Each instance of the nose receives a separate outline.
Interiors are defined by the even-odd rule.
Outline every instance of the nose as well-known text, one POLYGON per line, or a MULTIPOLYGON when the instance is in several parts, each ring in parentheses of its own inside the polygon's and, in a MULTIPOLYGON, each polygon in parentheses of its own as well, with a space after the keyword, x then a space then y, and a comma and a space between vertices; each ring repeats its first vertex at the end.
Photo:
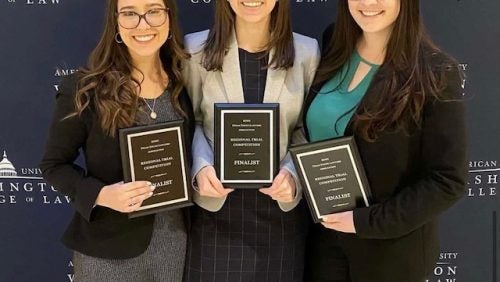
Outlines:
POLYGON ((147 22, 144 14, 142 17, 140 17, 139 23, 137 27, 139 29, 147 29, 151 27, 147 22))

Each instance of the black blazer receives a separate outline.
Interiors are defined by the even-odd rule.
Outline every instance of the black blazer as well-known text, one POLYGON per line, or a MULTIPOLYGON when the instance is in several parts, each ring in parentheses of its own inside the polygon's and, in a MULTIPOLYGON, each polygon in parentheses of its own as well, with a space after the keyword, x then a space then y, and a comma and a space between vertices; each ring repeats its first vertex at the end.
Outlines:
MULTIPOLYGON (((122 167, 118 137, 111 138, 102 131, 96 113, 91 108, 86 109, 81 117, 74 117, 62 120, 66 116, 74 111, 74 102, 78 78, 76 74, 64 79, 57 94, 55 112, 48 136, 45 153, 40 166, 45 180, 55 187, 61 193, 70 197, 75 213, 61 240, 67 247, 87 255, 96 257, 122 259, 134 257, 139 255, 146 250, 152 235, 154 215, 145 216, 128 220, 127 215, 101 206, 94 207, 95 201, 100 191, 103 186, 123 181, 122 167), (79 154, 81 148, 85 159, 86 170, 74 163, 79 154)), ((186 148, 191 148, 190 142, 194 131, 194 119, 191 103, 187 94, 184 90, 179 98, 182 109, 189 115, 184 124, 187 140, 186 148)))
MULTIPOLYGON (((355 137, 371 188, 373 197, 371 207, 354 209, 354 221, 357 234, 345 234, 328 230, 317 224, 312 230, 311 248, 321 250, 310 257, 312 271, 330 271, 327 267, 320 269, 314 269, 315 265, 322 265, 321 261, 330 255, 325 245, 331 244, 339 247, 348 259, 351 268, 350 273, 353 282, 420 281, 433 270, 439 251, 439 245, 437 217, 464 195, 467 176, 466 135, 464 116, 464 104, 461 100, 459 68, 447 72, 447 86, 441 95, 442 99, 427 99, 423 110, 421 127, 413 130, 410 135, 400 131, 383 131, 375 142, 368 142, 359 137, 352 129, 352 119, 346 129, 345 135, 355 137), (322 247, 315 248, 314 244, 322 244, 322 247)), ((384 82, 383 74, 378 73, 374 78, 358 109, 369 108, 377 98, 377 86, 384 82)), ((306 134, 307 130, 306 116, 312 102, 321 88, 317 86, 312 89, 305 102, 303 118, 306 134)), ((449 61, 445 55, 438 53, 429 53, 428 62, 436 69, 441 68, 444 61, 449 61)), ((328 35, 324 36, 324 41, 328 42, 328 35)))

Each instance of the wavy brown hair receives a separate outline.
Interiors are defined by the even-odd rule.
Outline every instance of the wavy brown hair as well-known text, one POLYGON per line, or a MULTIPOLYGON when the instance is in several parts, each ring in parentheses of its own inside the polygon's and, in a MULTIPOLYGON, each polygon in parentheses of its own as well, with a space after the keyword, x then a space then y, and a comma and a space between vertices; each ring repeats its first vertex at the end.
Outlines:
MULTIPOLYGON (((377 98, 368 106, 361 104, 353 119, 353 130, 367 141, 374 141, 381 131, 402 129, 408 132, 416 126, 420 126, 423 107, 429 97, 441 99, 440 95, 446 87, 449 71, 459 74, 458 65, 455 60, 442 52, 432 41, 425 31, 421 18, 419 0, 400 0, 401 6, 399 15, 394 24, 386 49, 386 54, 384 62, 380 67, 369 90, 377 92, 377 98)), ((350 59, 363 32, 350 14, 347 0, 339 0, 337 8, 338 14, 333 35, 324 48, 322 59, 313 84, 319 86, 341 71, 343 67, 350 59)))
MULTIPOLYGON (((132 125, 140 102, 137 88, 142 83, 131 75, 134 67, 126 45, 116 43, 115 38, 118 26, 116 13, 118 0, 109 0, 107 4, 104 30, 97 45, 90 55, 86 68, 81 68, 79 72, 79 79, 75 101, 75 111, 72 115, 80 115, 90 106, 97 114, 103 131, 110 136, 115 136, 118 128, 128 127, 132 125)), ((170 38, 160 49, 160 57, 162 65, 169 78, 169 87, 171 91, 171 101, 176 111, 185 117, 179 102, 179 96, 183 87, 183 81, 181 75, 181 61, 188 57, 183 48, 182 35, 177 22, 177 12, 174 0, 162 0, 169 10, 170 38)))
MULTIPOLYGON (((232 36, 235 23, 236 16, 227 0, 215 0, 215 11, 214 24, 210 31, 204 46, 202 64, 207 71, 222 71, 223 61, 229 47, 229 41, 232 36)), ((266 51, 274 50, 274 54, 269 63, 269 66, 276 69, 286 69, 292 67, 295 57, 295 51, 293 41, 293 33, 290 15, 290 7, 289 0, 279 0, 271 13, 270 31, 271 37, 269 42, 265 48, 266 51)))

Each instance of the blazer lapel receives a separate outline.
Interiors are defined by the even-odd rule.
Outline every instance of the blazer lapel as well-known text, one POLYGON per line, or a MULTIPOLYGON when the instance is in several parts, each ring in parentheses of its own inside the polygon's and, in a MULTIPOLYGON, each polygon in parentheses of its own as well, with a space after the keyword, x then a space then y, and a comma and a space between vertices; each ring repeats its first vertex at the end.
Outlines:
MULTIPOLYGON (((285 81, 287 71, 283 69, 275 69, 270 67, 267 72, 266 85, 264 95, 264 103, 273 103, 278 102, 279 97, 285 81)), ((269 62, 274 55, 274 50, 270 51, 269 62)))
POLYGON ((224 59, 223 68, 221 75, 225 90, 226 97, 228 102, 233 103, 244 103, 244 98, 239 59, 238 47, 234 30, 233 32, 229 48, 229 49, 224 59))

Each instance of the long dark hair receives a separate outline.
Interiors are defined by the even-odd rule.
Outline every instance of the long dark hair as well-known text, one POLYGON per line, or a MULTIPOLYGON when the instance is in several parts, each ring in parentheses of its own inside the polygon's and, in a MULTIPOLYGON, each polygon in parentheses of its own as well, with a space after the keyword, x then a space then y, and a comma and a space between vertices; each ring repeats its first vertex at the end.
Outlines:
MULTIPOLYGON (((142 83, 131 75, 134 67, 126 45, 118 44, 115 40, 118 24, 116 14, 118 0, 109 0, 107 6, 104 30, 98 43, 88 59, 88 64, 86 68, 81 68, 75 101, 75 115, 80 115, 91 105, 97 113, 103 131, 110 136, 115 136, 117 128, 128 127, 133 124, 139 103, 139 98, 136 87, 142 83)), ((180 106, 179 97, 183 87, 183 83, 181 75, 181 61, 189 56, 183 50, 182 36, 177 21, 177 12, 174 0, 162 0, 169 9, 170 38, 160 49, 160 58, 164 69, 169 77, 171 93, 171 101, 175 109, 183 116, 186 116, 180 106)))
MULTIPOLYGON (((229 47, 230 39, 232 36, 236 16, 227 0, 215 0, 215 13, 214 24, 210 31, 204 46, 202 64, 208 71, 222 71, 224 58, 229 47)), ((276 69, 286 69, 292 67, 295 57, 295 51, 293 43, 293 33, 290 15, 290 7, 289 0, 279 0, 271 13, 270 31, 271 37, 269 42, 265 48, 268 53, 273 48, 274 54, 270 61, 269 66, 276 69)))
MULTIPOLYGON (((353 119, 353 130, 367 141, 374 141, 380 132, 387 129, 392 130, 402 129, 409 132, 411 128, 420 125, 423 106, 429 97, 437 98, 447 85, 447 72, 451 70, 458 72, 458 65, 452 58, 440 51, 427 34, 421 20, 419 0, 401 0, 400 14, 394 24, 387 46, 385 59, 373 80, 382 83, 372 83, 369 91, 378 92, 375 101, 368 106, 361 104, 353 119)), ((349 61, 363 32, 350 14, 348 6, 348 0, 338 0, 338 15, 333 35, 324 50, 322 59, 313 84, 319 86, 327 81, 341 70, 344 65, 349 61)))

